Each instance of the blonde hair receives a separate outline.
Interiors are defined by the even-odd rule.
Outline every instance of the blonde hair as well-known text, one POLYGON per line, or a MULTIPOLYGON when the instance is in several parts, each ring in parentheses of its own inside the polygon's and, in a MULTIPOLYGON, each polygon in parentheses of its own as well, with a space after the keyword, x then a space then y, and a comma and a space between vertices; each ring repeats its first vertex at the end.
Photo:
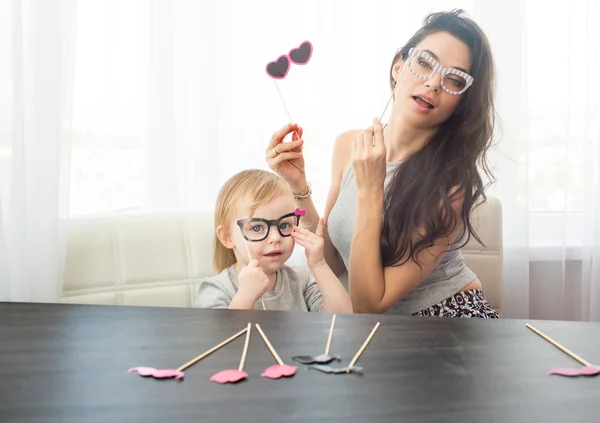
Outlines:
MULTIPOLYGON (((219 192, 216 202, 214 220, 215 231, 221 225, 229 230, 231 220, 240 202, 244 200, 248 201, 251 215, 260 207, 285 192, 293 195, 291 189, 285 180, 278 175, 271 172, 258 169, 250 169, 239 172, 226 181, 219 192)), ((237 262, 234 251, 224 246, 216 235, 214 241, 213 265, 219 273, 237 262)))

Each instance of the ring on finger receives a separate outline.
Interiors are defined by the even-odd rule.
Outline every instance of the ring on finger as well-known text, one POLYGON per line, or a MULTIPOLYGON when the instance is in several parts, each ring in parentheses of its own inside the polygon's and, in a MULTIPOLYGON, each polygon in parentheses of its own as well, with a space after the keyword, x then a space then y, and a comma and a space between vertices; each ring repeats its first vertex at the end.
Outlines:
POLYGON ((272 156, 273 158, 277 156, 279 154, 274 147, 273 149, 272 147, 272 156))

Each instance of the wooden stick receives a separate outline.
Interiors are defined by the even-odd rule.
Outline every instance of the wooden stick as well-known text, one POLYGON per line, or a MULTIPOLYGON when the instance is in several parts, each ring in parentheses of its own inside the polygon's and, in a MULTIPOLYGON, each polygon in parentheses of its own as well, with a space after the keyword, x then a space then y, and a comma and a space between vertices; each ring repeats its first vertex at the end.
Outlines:
MULTIPOLYGON (((406 69, 408 62, 406 62, 403 68, 397 81, 390 97, 379 119, 381 121, 390 103, 394 97, 395 93, 396 90, 399 85, 399 83, 403 74, 406 69)), ((375 146, 375 142, 373 138, 373 144, 371 145, 375 146)))
POLYGON ((376 331, 380 325, 380 322, 378 322, 373 329, 359 350, 350 363, 346 372, 349 373, 351 368, 353 367, 361 355, 364 351, 374 335, 376 331))
POLYGON ((238 368, 239 371, 242 371, 244 366, 248 348, 251 330, 251 323, 248 323, 247 328, 246 337, 244 346, 241 359, 240 364, 238 368))
POLYGON ((178 368, 177 367, 177 371, 182 371, 196 363, 211 354, 234 340, 245 333, 248 329, 247 327, 236 334, 217 345, 188 362, 178 368))
POLYGON ((325 351, 325 355, 329 355, 332 338, 335 323, 336 317, 336 315, 334 314, 332 318, 329 334, 327 342, 325 351))
POLYGON ((560 344, 538 330, 529 324, 526 324, 527 329, 528 328, 553 345, 555 346, 568 355, 585 366, 592 366, 590 363, 560 344))
MULTIPOLYGON (((248 262, 250 262, 252 260, 251 255, 249 249, 248 242, 245 242, 244 246, 245 245, 248 256, 248 262)), ((266 309, 264 301, 262 296, 261 295, 260 299, 263 311, 267 310, 266 309)))
POLYGON ((259 325, 260 324, 255 324, 255 325, 261 336, 263 340, 269 349, 275 359, 279 365, 284 365, 283 361, 281 359, 271 344, 259 325))
MULTIPOLYGON (((277 92, 284 107, 289 119, 292 124, 294 123, 288 109, 286 104, 280 91, 276 80, 274 80, 274 82, 277 92)), ((301 138, 297 131, 295 129, 294 131, 297 136, 299 140, 301 138)))
POLYGON ((248 264, 251 260, 252 261, 251 255, 249 249, 248 242, 245 241, 244 245, 245 245, 248 257, 248 264))

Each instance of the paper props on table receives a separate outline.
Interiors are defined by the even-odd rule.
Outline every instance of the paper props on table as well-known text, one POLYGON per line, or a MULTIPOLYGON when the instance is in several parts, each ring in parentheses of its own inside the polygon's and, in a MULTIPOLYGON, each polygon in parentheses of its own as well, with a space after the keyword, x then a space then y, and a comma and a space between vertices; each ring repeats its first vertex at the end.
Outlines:
POLYGON ((362 373, 363 369, 362 367, 358 366, 347 367, 337 368, 327 365, 323 364, 315 364, 307 367, 318 370, 324 373, 336 374, 349 373, 362 373))
POLYGON ((578 368, 570 367, 572 368, 562 367, 550 369, 547 373, 549 375, 555 374, 558 375, 574 377, 577 376, 594 376, 600 374, 600 367, 596 366, 585 366, 578 368))
POLYGON ((239 381, 248 377, 248 375, 243 369, 247 353, 249 342, 251 330, 251 323, 248 323, 245 342, 243 350, 242 355, 238 369, 234 369, 224 370, 217 373, 213 375, 210 379, 212 381, 223 384, 226 383, 234 383, 239 381))
POLYGON ((144 377, 151 376, 158 379, 169 378, 182 379, 184 376, 184 370, 211 354, 234 340, 248 331, 250 329, 246 328, 241 331, 193 359, 176 369, 158 369, 150 367, 135 367, 128 370, 128 373, 135 372, 144 377))
POLYGON ((292 357, 292 359, 302 364, 314 364, 312 363, 326 364, 334 360, 341 361, 341 356, 330 356, 330 349, 333 332, 335 323, 336 315, 334 314, 332 318, 329 334, 324 354, 317 355, 316 357, 308 356, 296 356, 292 357))
POLYGON ((296 373, 297 366, 286 365, 281 359, 271 344, 261 328, 258 323, 255 325, 261 336, 263 340, 278 364, 269 367, 260 375, 272 379, 277 379, 285 376, 286 377, 292 376, 296 373))
POLYGON ((572 368, 562 367, 550 369, 547 373, 549 375, 553 374, 572 377, 579 376, 592 376, 600 374, 600 366, 593 365, 568 349, 541 332, 529 324, 525 326, 550 343, 555 346, 575 360, 583 364, 583 367, 577 368, 572 368))
POLYGON ((308 366, 308 368, 312 368, 320 371, 326 373, 340 374, 343 373, 357 373, 362 372, 363 368, 355 365, 359 358, 362 354, 368 345, 380 325, 379 321, 374 327, 369 335, 361 347, 347 367, 341 368, 334 368, 330 366, 326 365, 321 365, 317 364, 308 366))
POLYGON ((150 367, 135 367, 128 370, 128 374, 129 373, 136 371, 140 376, 146 377, 151 376, 158 379, 166 378, 170 378, 181 379, 184 377, 184 372, 177 369, 158 369, 150 367))

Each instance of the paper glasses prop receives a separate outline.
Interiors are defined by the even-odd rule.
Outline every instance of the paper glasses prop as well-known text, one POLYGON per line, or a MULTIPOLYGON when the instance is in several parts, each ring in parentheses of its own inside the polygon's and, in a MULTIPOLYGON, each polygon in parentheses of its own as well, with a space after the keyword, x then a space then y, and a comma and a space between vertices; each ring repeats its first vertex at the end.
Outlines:
POLYGON ((242 355, 238 369, 230 369, 221 371, 213 375, 210 379, 211 381, 223 384, 226 383, 234 383, 239 381, 248 377, 248 373, 243 370, 247 353, 249 342, 251 330, 251 323, 248 323, 245 342, 243 350, 242 355))
POLYGON ((297 366, 286 365, 281 359, 269 341, 259 324, 255 325, 261 336, 263 340, 278 364, 268 367, 261 375, 261 376, 272 379, 278 379, 284 376, 287 377, 293 376, 296 372, 297 366))
POLYGON ((141 376, 147 377, 151 376, 158 379, 169 378, 181 379, 185 376, 183 371, 234 340, 248 331, 250 329, 247 327, 236 334, 184 364, 176 369, 158 369, 150 367, 135 367, 128 370, 128 373, 136 372, 141 376))
POLYGON ((308 366, 308 368, 312 368, 320 371, 326 373, 340 374, 345 373, 358 373, 362 372, 363 368, 359 366, 354 366, 368 345, 380 325, 379 321, 374 327, 369 335, 361 347, 347 367, 340 368, 336 368, 326 365, 316 364, 308 366))
POLYGON ((312 363, 326 364, 334 360, 341 361, 341 356, 330 356, 330 349, 335 322, 336 317, 335 313, 332 318, 331 324, 324 354, 321 354, 314 357, 306 355, 302 356, 296 356, 292 357, 292 359, 302 364, 314 364, 312 363))
POLYGON ((593 365, 568 349, 541 332, 529 324, 526 324, 526 327, 568 355, 572 358, 584 365, 580 368, 566 367, 562 367, 550 369, 547 373, 549 375, 555 374, 557 375, 573 377, 580 376, 594 376, 600 374, 600 366, 593 365))
MULTIPOLYGON (((305 216, 307 210, 296 208, 294 212, 295 216, 305 216)), ((249 263, 252 259, 248 244, 248 241, 244 241, 246 242, 244 243, 248 257, 248 261, 249 263)), ((267 309, 266 308, 263 297, 261 296, 260 298, 261 304, 263 311, 267 309)))

